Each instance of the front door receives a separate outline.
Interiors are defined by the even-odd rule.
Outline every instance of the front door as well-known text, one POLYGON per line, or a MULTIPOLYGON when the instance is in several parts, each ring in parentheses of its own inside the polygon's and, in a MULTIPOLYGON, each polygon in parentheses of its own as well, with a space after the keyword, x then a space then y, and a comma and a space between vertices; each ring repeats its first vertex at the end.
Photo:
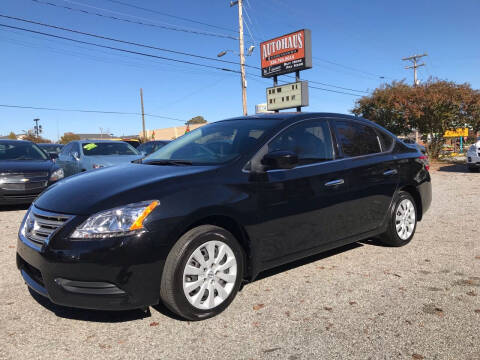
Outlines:
POLYGON ((344 210, 349 198, 347 174, 343 169, 340 162, 334 161, 335 153, 329 123, 325 120, 308 120, 296 124, 286 129, 265 146, 264 152, 287 151, 296 153, 299 158, 299 165, 292 169, 267 170, 263 180, 258 182, 258 204, 260 217, 255 230, 259 245, 259 256, 265 267, 271 262, 284 262, 301 255, 308 250, 318 248, 339 239, 347 218, 344 210))

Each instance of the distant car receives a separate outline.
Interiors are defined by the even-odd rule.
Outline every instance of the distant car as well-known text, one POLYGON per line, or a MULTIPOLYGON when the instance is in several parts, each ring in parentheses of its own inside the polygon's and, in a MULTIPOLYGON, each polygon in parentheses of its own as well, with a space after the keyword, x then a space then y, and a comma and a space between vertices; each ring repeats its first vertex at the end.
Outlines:
POLYGON ((150 141, 142 144, 136 149, 145 156, 150 154, 156 151, 164 146, 170 142, 171 141, 165 140, 159 140, 155 141, 150 141))
POLYGON ((427 154, 425 146, 422 145, 417 143, 414 139, 406 138, 400 140, 404 143, 407 145, 411 145, 415 147, 421 152, 425 155, 427 154))
POLYGON ((0 140, 0 205, 31 203, 43 190, 56 181, 64 177, 63 170, 58 167, 47 154, 43 151, 35 144, 29 141, 13 140, 0 140))
POLYGON ((480 138, 478 138, 476 143, 470 146, 467 152, 467 169, 473 172, 479 171, 480 167, 480 138))
POLYGON ((66 177, 78 173, 94 169, 112 166, 123 163, 127 163, 142 158, 141 154, 133 147, 127 143, 122 141, 102 140, 83 140, 79 141, 73 141, 66 145, 60 153, 56 162, 64 171, 66 177))
POLYGON ((140 140, 135 138, 113 138, 109 140, 121 141, 125 142, 129 144, 135 148, 138 148, 141 144, 140 140))
POLYGON ((37 144, 39 147, 50 155, 50 157, 54 159, 57 158, 59 153, 60 153, 64 146, 63 144, 42 143, 41 143, 37 144))

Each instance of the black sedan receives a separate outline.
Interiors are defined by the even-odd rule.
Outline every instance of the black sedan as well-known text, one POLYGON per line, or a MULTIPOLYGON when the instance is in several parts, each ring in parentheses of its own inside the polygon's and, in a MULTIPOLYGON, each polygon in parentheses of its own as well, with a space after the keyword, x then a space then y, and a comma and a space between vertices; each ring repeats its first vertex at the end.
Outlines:
POLYGON ((62 180, 43 193, 30 208, 20 227, 17 254, 17 265, 28 286, 56 303, 74 307, 113 310, 145 307, 162 301, 168 308, 186 319, 201 320, 218 314, 231 303, 243 282, 254 280, 261 271, 304 257, 364 239, 377 238, 389 246, 404 246, 413 238, 417 223, 423 217, 431 203, 431 186, 430 175, 418 150, 407 146, 386 130, 364 119, 345 115, 323 113, 279 114, 237 118, 209 124, 188 133, 137 163, 109 167, 62 180))
POLYGON ((137 146, 137 150, 145 156, 150 154, 156 151, 164 146, 170 142, 171 141, 165 140, 155 140, 153 141, 149 141, 142 144, 138 147, 137 146))
POLYGON ((63 170, 58 168, 49 156, 35 144, 29 141, 11 140, 0 140, 0 205, 13 204, 21 204, 30 203, 48 186, 63 177, 63 170))

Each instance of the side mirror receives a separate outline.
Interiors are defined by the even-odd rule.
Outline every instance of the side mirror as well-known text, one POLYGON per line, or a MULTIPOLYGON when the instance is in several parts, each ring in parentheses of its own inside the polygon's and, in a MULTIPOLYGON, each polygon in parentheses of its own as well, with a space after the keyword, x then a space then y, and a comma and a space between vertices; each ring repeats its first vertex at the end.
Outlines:
POLYGON ((78 152, 73 152, 72 155, 75 160, 79 161, 80 159, 78 152))
POLYGON ((266 154, 262 159, 261 163, 266 166, 267 170, 272 169, 290 169, 298 165, 298 154, 288 151, 274 151, 266 154))

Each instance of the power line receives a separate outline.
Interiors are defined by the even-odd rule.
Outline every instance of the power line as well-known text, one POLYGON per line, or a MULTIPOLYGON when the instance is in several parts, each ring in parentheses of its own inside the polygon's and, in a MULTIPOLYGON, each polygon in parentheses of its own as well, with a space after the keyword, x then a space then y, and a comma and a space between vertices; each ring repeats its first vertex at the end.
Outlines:
POLYGON ((65 9, 71 11, 79 12, 85 14, 93 15, 113 20, 136 24, 139 25, 159 28, 167 30, 182 32, 198 35, 202 35, 207 36, 223 38, 234 40, 239 40, 234 36, 223 34, 202 31, 189 29, 175 26, 154 24, 122 18, 115 16, 107 15, 95 12, 74 8, 67 6, 60 5, 46 1, 38 0, 30 0, 36 3, 65 9))
MULTIPOLYGON (((25 19, 6 15, 0 14, 0 18, 1 17, 33 24, 65 31, 106 40, 137 46, 152 49, 171 53, 214 61, 231 64, 238 65, 238 63, 236 62, 210 57, 189 53, 158 47, 130 41, 122 40, 101 35, 90 33, 84 32, 77 30, 43 23, 25 19)), ((261 69, 253 66, 245 65, 246 66, 258 69, 261 69)))
POLYGON ((368 75, 373 76, 377 78, 389 78, 389 77, 373 73, 356 68, 349 66, 343 65, 339 63, 332 61, 324 59, 317 57, 313 57, 313 59, 317 60, 333 65, 344 68, 349 70, 358 72, 363 73, 368 75))
MULTIPOLYGON (((239 73, 239 71, 210 65, 197 63, 189 61, 176 59, 124 49, 79 40, 52 34, 37 31, 24 28, 0 24, 0 26, 6 27, 42 35, 70 41, 123 52, 156 58, 163 60, 171 61, 209 68, 237 73, 239 73)), ((62 30, 112 41, 159 50, 205 59, 218 61, 221 59, 216 59, 194 54, 176 51, 128 41, 121 40, 117 39, 61 27, 9 16, 0 14, 0 17, 2 17, 25 22, 39 25, 62 30)), ((368 93, 365 91, 348 88, 311 80, 308 81, 312 83, 350 91, 368 93)), ((221 62, 238 65, 236 62, 221 60, 221 62)), ((249 68, 260 69, 259 67, 248 65, 244 65, 249 68)), ((330 90, 332 92, 342 93, 344 92, 330 90)), ((318 88, 318 89, 328 91, 329 89, 318 88)))
POLYGON ((4 27, 23 31, 42 35, 83 44, 91 45, 96 47, 105 48, 112 50, 154 58, 162 59, 163 60, 181 63, 203 67, 207 68, 211 68, 219 70, 232 72, 239 73, 239 71, 231 69, 225 68, 221 68, 216 66, 204 64, 197 63, 185 60, 181 60, 172 58, 145 53, 110 46, 79 40, 57 35, 42 32, 19 27, 2 24, 0 24, 1 27, 4 27))
MULTIPOLYGON (((9 108, 31 109, 36 110, 56 111, 65 112, 69 112, 92 113, 106 114, 125 115, 142 115, 141 113, 131 112, 109 111, 96 110, 74 109, 51 108, 47 107, 39 107, 19 105, 14 105, 0 104, 0 107, 9 108)), ((166 119, 170 120, 177 121, 185 122, 186 120, 175 118, 159 115, 153 114, 149 114, 145 113, 145 116, 166 119)))
POLYGON ((192 19, 170 14, 156 10, 135 5, 116 0, 103 0, 113 3, 119 4, 127 7, 134 8, 145 11, 165 16, 185 21, 190 22, 223 30, 229 31, 234 33, 238 33, 238 31, 231 29, 211 24, 192 19))

